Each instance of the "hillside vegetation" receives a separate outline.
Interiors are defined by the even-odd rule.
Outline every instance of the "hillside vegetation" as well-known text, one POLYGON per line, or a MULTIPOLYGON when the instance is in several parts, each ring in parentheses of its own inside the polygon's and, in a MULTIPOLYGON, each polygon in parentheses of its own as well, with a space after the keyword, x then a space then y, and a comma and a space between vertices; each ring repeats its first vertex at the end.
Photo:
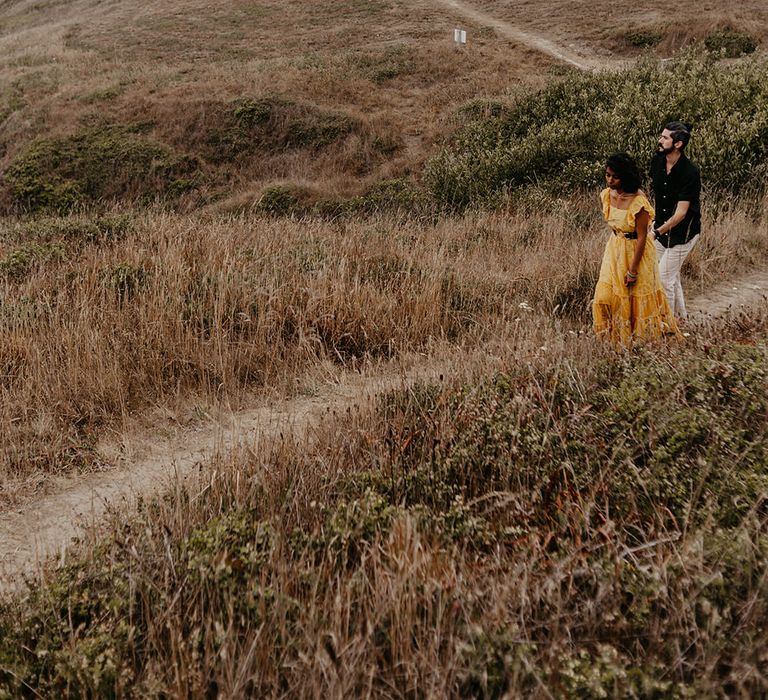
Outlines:
POLYGON ((600 181, 606 154, 622 151, 632 153, 640 164, 649 162, 654 152, 660 126, 677 119, 694 124, 693 137, 688 154, 701 168, 708 193, 762 190, 768 171, 768 65, 758 61, 726 66, 694 53, 670 63, 646 62, 619 74, 577 75, 553 84, 539 92, 519 99, 507 107, 498 102, 495 112, 471 120, 454 139, 452 144, 431 160, 425 178, 435 197, 449 207, 462 208, 475 203, 493 201, 500 193, 536 184, 558 195, 581 188, 591 188, 600 181))
MULTIPOLYGON (((738 129, 739 148, 760 142, 765 67, 714 68, 692 60, 678 69, 648 65, 614 85, 611 76, 563 78, 561 67, 527 49, 500 41, 490 28, 469 25, 471 41, 465 51, 452 48, 451 33, 457 18, 439 4, 341 0, 319 6, 299 0, 231 3, 214 8, 198 0, 179 0, 149 9, 133 0, 113 5, 87 0, 38 4, 19 1, 8 3, 0 27, 0 173, 0 209, 7 213, 78 210, 118 203, 144 205, 159 201, 176 209, 227 212, 260 209, 329 215, 374 208, 380 204, 379 189, 411 192, 436 147, 457 127, 479 113, 493 116, 472 138, 505 154, 461 150, 462 158, 491 159, 497 172, 510 158, 538 178, 543 159, 563 157, 568 165, 561 186, 591 184, 602 154, 618 146, 644 157, 660 123, 671 115, 692 120, 703 129, 698 153, 711 173, 722 174, 723 150, 718 128, 738 129), (546 143, 560 133, 565 144, 530 153, 528 132, 540 119, 546 143), (749 136, 730 106, 743 102, 743 123, 756 123, 749 136), (539 99, 529 92, 556 78, 539 99), (596 123, 574 126, 589 109, 596 123), (488 144, 501 120, 501 144, 488 144), (373 204, 355 200, 373 188, 373 204), (717 79, 706 84, 711 68, 717 79)), ((704 6, 688 24, 692 44, 706 50, 699 24, 721 32, 708 38, 713 61, 736 40, 726 32, 740 32, 758 47, 761 25, 746 20, 747 8, 728 13, 704 6)), ((553 36, 578 30, 570 15, 579 8, 550 0, 516 10, 513 21, 553 36)), ((428 170, 427 181, 440 202, 467 199, 456 193, 442 161, 428 170)), ((518 176, 504 172, 479 177, 482 195, 489 177, 517 186, 518 176)), ((484 6, 502 19, 508 10, 502 0, 484 6)), ((412 206, 414 196, 394 197, 396 206, 412 206)), ((603 29, 615 21, 608 9, 603 8, 603 29)), ((761 3, 753 3, 752 18, 765 11, 761 3)), ((626 47, 613 46, 614 56, 626 55, 626 47)), ((652 31, 652 24, 637 26, 637 32, 652 31)))
POLYGON ((268 455, 236 454, 230 469, 205 476, 199 490, 182 490, 144 506, 133 519, 116 518, 102 539, 25 598, 7 604, 0 619, 0 681, 10 696, 36 689, 46 694, 143 696, 428 695, 463 697, 683 697, 758 696, 766 692, 768 544, 766 533, 768 480, 767 317, 762 312, 714 330, 686 346, 620 355, 596 350, 591 339, 572 337, 543 352, 522 335, 501 375, 423 385, 380 398, 376 405, 329 425, 314 446, 282 441, 268 455))
POLYGON ((606 234, 597 204, 604 156, 617 149, 648 159, 662 123, 676 117, 696 123, 690 154, 704 167, 704 236, 684 267, 686 293, 693 294, 767 264, 768 67, 762 55, 764 3, 751 0, 726 13, 711 3, 684 9, 690 31, 673 37, 660 2, 622 23, 606 4, 477 2, 502 18, 514 8, 521 26, 577 41, 610 60, 650 52, 625 72, 578 73, 469 23, 471 43, 459 51, 449 41, 457 19, 441 4, 387 0, 173 2, 12 0, 0 14, 0 510, 36 506, 36 497, 87 471, 112 469, 129 456, 121 438, 136 428, 152 435, 272 398, 307 393, 349 371, 400 370, 443 353, 455 359, 439 382, 417 384, 340 415, 328 415, 305 437, 287 432, 258 452, 247 446, 200 465, 197 477, 109 517, 19 592, 0 597, 0 698, 25 697, 759 697, 767 694, 768 315, 762 307, 687 329, 686 342, 621 351, 597 343, 589 328, 590 304, 606 234), (663 64, 657 58, 690 43, 694 48, 663 64))

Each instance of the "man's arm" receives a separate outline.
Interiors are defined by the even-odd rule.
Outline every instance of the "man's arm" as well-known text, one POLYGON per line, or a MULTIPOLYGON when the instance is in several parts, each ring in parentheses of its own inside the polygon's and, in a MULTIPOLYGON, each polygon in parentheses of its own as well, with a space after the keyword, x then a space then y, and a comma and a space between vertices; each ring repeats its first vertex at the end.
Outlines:
POLYGON ((684 220, 690 206, 690 201, 679 201, 673 214, 663 225, 656 228, 655 232, 659 234, 667 234, 676 226, 684 220))

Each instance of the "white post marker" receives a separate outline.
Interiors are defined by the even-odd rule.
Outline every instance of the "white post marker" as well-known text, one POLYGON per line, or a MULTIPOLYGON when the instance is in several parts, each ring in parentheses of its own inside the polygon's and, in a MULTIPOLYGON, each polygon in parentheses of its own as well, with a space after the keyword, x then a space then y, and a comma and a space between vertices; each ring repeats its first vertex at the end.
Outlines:
POLYGON ((466 44, 467 36, 465 30, 460 29, 456 28, 454 31, 454 42, 457 48, 458 47, 466 44))

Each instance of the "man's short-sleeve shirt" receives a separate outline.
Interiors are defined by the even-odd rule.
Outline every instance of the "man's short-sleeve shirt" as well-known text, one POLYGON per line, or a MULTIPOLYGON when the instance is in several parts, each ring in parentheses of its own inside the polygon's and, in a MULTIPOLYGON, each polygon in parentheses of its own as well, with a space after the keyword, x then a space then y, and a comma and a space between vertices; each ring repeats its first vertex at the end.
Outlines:
POLYGON ((656 227, 663 225, 675 212, 678 202, 685 201, 689 202, 689 209, 684 219, 667 234, 659 236, 657 240, 665 247, 669 248, 689 241, 701 232, 700 200, 701 182, 699 168, 683 154, 668 174, 666 170, 666 155, 658 152, 651 161, 651 177, 655 201, 656 219, 656 227))

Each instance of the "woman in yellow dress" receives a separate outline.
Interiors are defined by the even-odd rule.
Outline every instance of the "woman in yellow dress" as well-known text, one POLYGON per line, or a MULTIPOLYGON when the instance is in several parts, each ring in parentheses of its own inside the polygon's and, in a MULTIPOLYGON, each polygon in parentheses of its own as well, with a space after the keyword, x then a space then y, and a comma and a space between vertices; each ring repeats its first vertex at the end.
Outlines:
POLYGON ((614 154, 607 159, 605 173, 607 188, 600 193, 603 214, 611 232, 603 257, 592 306, 594 326, 597 335, 627 347, 640 340, 655 340, 669 335, 681 337, 661 284, 655 247, 648 240, 649 223, 654 218, 654 209, 640 188, 641 178, 637 165, 628 154, 614 154))

